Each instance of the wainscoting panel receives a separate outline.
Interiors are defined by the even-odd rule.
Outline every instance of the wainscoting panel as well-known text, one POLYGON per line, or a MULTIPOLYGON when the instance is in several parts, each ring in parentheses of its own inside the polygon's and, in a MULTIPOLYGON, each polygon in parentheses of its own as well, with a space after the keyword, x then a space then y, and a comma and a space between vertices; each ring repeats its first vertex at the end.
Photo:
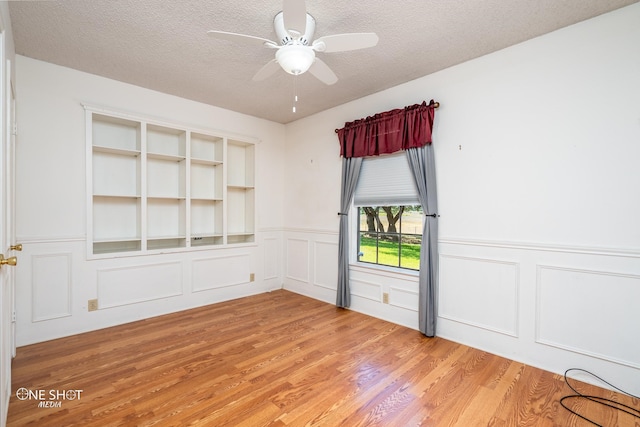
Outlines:
POLYGON ((197 259, 192 262, 192 288, 194 292, 238 285, 250 282, 251 266, 251 259, 249 254, 242 254, 238 255, 232 255, 212 257, 197 259))
POLYGON ((418 292, 404 288, 389 286, 389 304, 397 307, 413 311, 418 312, 418 292))
POLYGON ((287 262, 286 267, 286 277, 298 281, 308 283, 310 275, 309 274, 309 240, 305 239, 292 238, 288 238, 286 243, 287 251, 286 258, 287 262))
POLYGON ((512 336, 518 336, 518 303, 519 269, 518 263, 498 260, 440 254, 440 282, 439 313, 440 317, 512 336))
POLYGON ((37 255, 32 256, 32 321, 36 322, 71 316, 71 285, 72 257, 70 253, 57 254, 37 255))
POLYGON ((634 350, 638 334, 629 334, 629 325, 640 326, 640 311, 637 306, 640 301, 640 276, 606 271, 596 271, 544 265, 537 265, 537 342, 633 367, 640 368, 640 357, 634 350))
POLYGON ((264 260, 264 280, 276 279, 278 276, 280 259, 279 256, 280 251, 278 245, 279 240, 276 238, 266 238, 263 240, 264 246, 263 250, 264 260))
POLYGON ((138 265, 126 267, 102 269, 97 271, 97 291, 100 309, 114 307, 141 302, 176 296, 183 294, 182 262, 168 262, 170 263, 138 265))
POLYGON ((333 242, 315 241, 314 244, 314 272, 315 274, 314 285, 337 291, 337 286, 338 270, 337 266, 338 252, 338 244, 333 242))
POLYGON ((359 297, 378 302, 382 302, 382 286, 379 284, 371 282, 361 280, 351 279, 350 282, 351 295, 359 297))

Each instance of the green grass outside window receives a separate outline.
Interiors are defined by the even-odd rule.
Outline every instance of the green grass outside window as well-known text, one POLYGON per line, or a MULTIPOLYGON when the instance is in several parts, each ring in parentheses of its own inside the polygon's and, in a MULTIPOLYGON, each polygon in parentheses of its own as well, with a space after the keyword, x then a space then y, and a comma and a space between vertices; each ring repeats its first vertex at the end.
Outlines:
MULTIPOLYGON (((412 243, 403 243, 401 246, 402 250, 401 265, 398 265, 398 259, 399 243, 385 240, 378 241, 378 258, 377 263, 383 265, 419 270, 420 266, 420 244, 412 243)), ((362 254, 359 258, 360 261, 365 262, 376 263, 376 239, 371 237, 360 236, 360 245, 359 250, 362 254)))

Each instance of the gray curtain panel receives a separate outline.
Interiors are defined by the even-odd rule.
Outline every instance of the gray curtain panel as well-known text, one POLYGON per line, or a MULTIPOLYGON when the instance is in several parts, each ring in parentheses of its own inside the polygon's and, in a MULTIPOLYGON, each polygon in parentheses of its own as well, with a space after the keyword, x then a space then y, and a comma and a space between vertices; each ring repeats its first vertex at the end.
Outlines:
POLYGON ((416 183, 419 198, 425 214, 420 257, 419 290, 419 330, 428 337, 433 337, 436 333, 437 307, 438 275, 438 224, 435 165, 433 145, 429 144, 419 148, 411 148, 406 150, 408 162, 416 183))
POLYGON ((349 271, 349 228, 348 213, 355 190, 362 163, 362 157, 353 157, 347 158, 343 157, 342 164, 342 173, 340 211, 338 214, 340 216, 339 231, 338 254, 338 280, 336 304, 339 307, 345 308, 350 306, 349 271))

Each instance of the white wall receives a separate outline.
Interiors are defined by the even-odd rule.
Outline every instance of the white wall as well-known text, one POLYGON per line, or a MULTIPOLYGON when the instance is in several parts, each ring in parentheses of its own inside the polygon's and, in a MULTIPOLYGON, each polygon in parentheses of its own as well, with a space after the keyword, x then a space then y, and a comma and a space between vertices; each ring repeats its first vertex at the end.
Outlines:
MULTIPOLYGON (((438 335, 560 373, 571 367, 588 368, 624 388, 640 393, 640 342, 635 338, 640 320, 640 190, 640 48, 640 4, 636 4, 292 123, 287 125, 284 288, 333 303, 335 296, 340 169, 339 146, 334 130, 349 121, 432 98, 440 102, 434 130, 440 221, 440 282, 438 335)), ((351 266, 352 309, 418 329, 416 276, 389 273, 358 266, 351 266), (390 304, 382 304, 382 292, 390 293, 390 304)))
POLYGON ((17 269, 17 342, 19 346, 256 293, 281 287, 281 252, 282 209, 284 125, 274 123, 24 57, 17 56, 18 125, 17 160, 17 238, 24 246, 17 269), (83 103, 202 129, 219 130, 228 135, 243 135, 260 141, 257 145, 257 244, 233 249, 198 250, 192 252, 94 260, 86 260, 86 216, 85 123, 83 103), (94 312, 87 312, 87 301, 98 297, 105 282, 118 289, 102 290, 102 295, 118 296, 108 307, 94 312), (211 289, 202 290, 202 281, 211 280, 211 289), (226 267, 231 264, 243 266, 238 272, 226 267), (255 282, 248 282, 249 273, 255 273, 255 282), (225 283, 238 283, 233 286, 216 287, 225 283))

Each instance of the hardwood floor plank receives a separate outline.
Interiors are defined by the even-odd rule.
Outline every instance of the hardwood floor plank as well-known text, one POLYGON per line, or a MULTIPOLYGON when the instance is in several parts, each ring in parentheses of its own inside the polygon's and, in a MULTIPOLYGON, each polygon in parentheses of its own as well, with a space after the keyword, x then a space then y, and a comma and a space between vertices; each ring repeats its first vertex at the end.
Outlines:
POLYGON ((513 384, 513 380, 520 368, 519 364, 513 363, 492 355, 492 363, 488 365, 486 370, 488 375, 487 381, 480 383, 471 402, 466 406, 461 414, 458 422, 462 425, 473 427, 478 426, 499 425, 504 424, 504 420, 499 422, 495 415, 495 408, 499 407, 502 401, 512 388, 513 384))
MULTIPOLYGON (((426 338, 416 331, 286 291, 276 291, 154 318, 76 336, 19 348, 13 364, 13 391, 83 390, 80 399, 59 401, 60 407, 40 407, 40 400, 11 398, 7 426, 250 426, 293 427, 302 426, 561 426, 578 427, 590 424, 561 407, 559 399, 572 393, 560 376, 439 338, 426 338)), ((637 419, 580 399, 570 405, 606 425, 640 425, 637 419)), ((593 386, 577 383, 585 393, 613 397, 638 408, 640 402, 593 386)))

